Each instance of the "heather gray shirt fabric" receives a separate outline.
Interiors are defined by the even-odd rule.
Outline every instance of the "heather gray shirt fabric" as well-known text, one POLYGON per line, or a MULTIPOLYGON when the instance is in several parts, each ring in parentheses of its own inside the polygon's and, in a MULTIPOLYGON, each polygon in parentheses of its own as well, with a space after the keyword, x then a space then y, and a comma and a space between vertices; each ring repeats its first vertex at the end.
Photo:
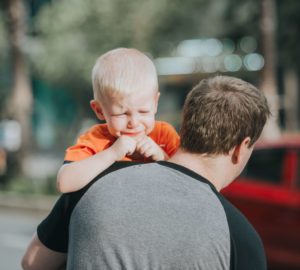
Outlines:
POLYGON ((210 270, 229 269, 230 265, 230 234, 225 211, 219 199, 208 184, 172 168, 154 163, 149 164, 135 165, 109 173, 97 181, 89 188, 76 205, 71 215, 70 224, 67 270, 97 269, 106 270, 111 269, 116 270, 120 269, 133 270, 161 269, 165 270, 194 269, 210 270))

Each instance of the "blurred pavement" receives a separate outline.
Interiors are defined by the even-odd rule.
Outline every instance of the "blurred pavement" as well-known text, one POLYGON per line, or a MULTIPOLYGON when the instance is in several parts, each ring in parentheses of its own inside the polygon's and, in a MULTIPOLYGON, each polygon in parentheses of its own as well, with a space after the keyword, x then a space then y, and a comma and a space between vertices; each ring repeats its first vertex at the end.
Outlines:
POLYGON ((9 208, 17 210, 23 210, 44 213, 42 212, 47 213, 53 206, 58 197, 58 195, 48 196, 50 195, 36 195, 28 194, 24 195, 18 194, 0 193, 0 208, 4 208, 9 209, 9 208))
POLYGON ((8 194, 0 193, 0 259, 1 263, 0 270, 21 270, 21 259, 37 226, 47 215, 58 197, 58 196, 27 195, 8 194))

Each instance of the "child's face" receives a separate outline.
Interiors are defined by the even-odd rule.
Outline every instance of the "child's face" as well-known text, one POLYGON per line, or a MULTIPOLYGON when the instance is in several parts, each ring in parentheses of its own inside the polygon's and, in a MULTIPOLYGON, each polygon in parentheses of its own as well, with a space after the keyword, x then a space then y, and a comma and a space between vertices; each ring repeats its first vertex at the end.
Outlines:
MULTIPOLYGON (((155 91, 151 91, 149 92, 142 92, 138 94, 135 94, 124 97, 106 97, 103 101, 101 105, 98 102, 102 116, 102 117, 97 114, 98 118, 105 120, 108 126, 109 131, 113 136, 118 137, 125 135, 129 136, 136 137, 143 135, 148 135, 153 129, 155 122, 155 116, 157 108, 159 93, 155 91)), ((95 110, 92 105, 93 110, 95 110)))

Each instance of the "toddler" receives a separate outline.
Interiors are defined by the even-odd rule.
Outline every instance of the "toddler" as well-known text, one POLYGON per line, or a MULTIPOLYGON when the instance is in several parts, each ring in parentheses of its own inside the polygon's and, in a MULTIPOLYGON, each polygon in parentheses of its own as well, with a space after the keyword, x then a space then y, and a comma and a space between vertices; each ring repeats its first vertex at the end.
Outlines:
POLYGON ((65 155, 64 164, 58 172, 57 183, 58 190, 63 193, 77 191, 86 185, 100 173, 106 169, 116 161, 123 160, 148 162, 153 161, 166 160, 175 153, 179 145, 179 137, 175 130, 170 124, 160 121, 155 121, 159 97, 157 73, 153 63, 146 55, 135 49, 119 48, 110 51, 98 58, 92 72, 92 79, 94 98, 90 103, 92 109, 99 120, 105 120, 106 124, 96 124, 78 138, 76 144, 68 148, 65 155))

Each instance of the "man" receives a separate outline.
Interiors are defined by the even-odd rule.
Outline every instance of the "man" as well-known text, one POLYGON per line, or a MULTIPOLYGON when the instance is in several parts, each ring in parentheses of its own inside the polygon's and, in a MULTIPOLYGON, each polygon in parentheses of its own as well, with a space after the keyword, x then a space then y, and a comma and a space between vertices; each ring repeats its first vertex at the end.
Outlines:
POLYGON ((233 181, 242 171, 252 152, 254 143, 258 139, 270 113, 266 100, 262 93, 252 85, 234 77, 219 76, 203 80, 187 95, 183 110, 183 119, 180 133, 182 146, 170 160, 146 164, 122 162, 116 163, 100 175, 83 189, 77 192, 63 195, 58 201, 49 216, 38 226, 37 233, 34 237, 24 256, 22 264, 25 269, 59 269, 65 261, 67 252, 67 269, 214 269, 228 269, 255 270, 266 269, 266 261, 263 247, 260 238, 244 216, 218 192, 233 181))

